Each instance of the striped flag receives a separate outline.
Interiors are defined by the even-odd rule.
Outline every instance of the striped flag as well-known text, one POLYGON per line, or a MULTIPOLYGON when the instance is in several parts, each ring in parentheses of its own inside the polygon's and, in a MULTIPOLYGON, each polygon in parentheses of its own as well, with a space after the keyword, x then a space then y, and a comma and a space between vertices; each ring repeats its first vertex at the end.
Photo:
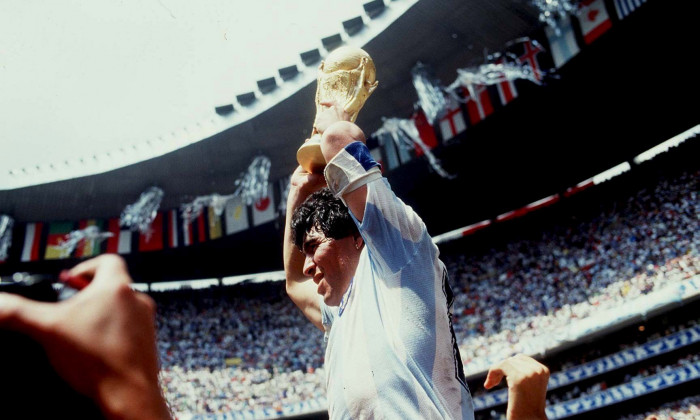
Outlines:
POLYGON ((195 227, 195 231, 194 233, 198 243, 202 243, 207 241, 208 237, 208 221, 207 223, 208 215, 206 211, 202 210, 197 218, 194 223, 195 227))
MULTIPOLYGON (((515 85, 514 81, 506 78, 506 80, 496 84, 497 93, 499 98, 502 105, 506 105, 518 97, 518 92, 515 85)), ((504 62, 504 59, 499 59, 495 64, 500 64, 504 62)))
POLYGON ((226 234, 229 235, 248 229, 249 225, 247 208, 242 198, 237 196, 228 201, 226 204, 224 213, 225 217, 226 234))
POLYGON ((267 195, 257 200, 253 205, 253 216, 252 214, 253 221, 253 225, 256 226, 272 221, 275 217, 275 207, 272 188, 270 184, 268 187, 267 195))
POLYGON ((645 0, 614 0, 614 4, 617 15, 620 20, 624 19, 632 13, 644 3, 647 1, 645 0))
POLYGON ((494 109, 487 87, 483 85, 475 85, 477 84, 471 86, 471 90, 463 86, 463 93, 466 100, 465 105, 466 103, 467 112, 471 124, 476 124, 484 119, 493 113, 494 109))
MULTIPOLYGON (((454 99, 450 99, 447 103, 445 115, 439 120, 440 131, 444 142, 451 139, 462 132, 466 131, 466 122, 460 105, 454 99)), ((423 139, 424 143, 425 139, 423 139)))
POLYGON ((23 262, 38 261, 40 256, 41 238, 42 237, 43 223, 40 222, 36 223, 27 223, 25 226, 25 230, 24 241, 20 260, 23 262))
POLYGON ((111 218, 108 222, 108 231, 112 233, 113 235, 107 239, 106 252, 108 253, 129 254, 132 250, 132 231, 127 229, 123 230, 120 226, 120 222, 119 218, 111 218))
POLYGON ((590 44, 597 39, 604 33, 611 28, 612 24, 607 11, 603 0, 581 0, 577 14, 585 44, 590 44))
POLYGON ((154 219, 151 223, 149 232, 143 233, 139 233, 139 237, 138 250, 142 252, 162 250, 164 246, 164 242, 163 231, 164 233, 163 211, 159 211, 154 219))
POLYGON ((72 222, 50 222, 48 228, 48 235, 44 257, 46 260, 61 259, 69 258, 71 253, 70 251, 62 246, 66 240, 68 235, 75 229, 75 224, 72 222))
MULTIPOLYGON (((418 132, 419 137, 430 150, 438 145, 438 140, 433 126, 431 125, 422 109, 418 109, 411 117, 411 118, 418 132)), ((420 147, 416 147, 416 155, 420 156, 424 153, 420 147)))
POLYGON ((172 209, 166 212, 167 248, 177 248, 180 242, 179 236, 178 236, 181 224, 178 218, 178 209, 172 209))
POLYGON ((571 21, 568 15, 566 18, 559 20, 559 25, 556 30, 548 26, 544 29, 550 48, 550 52, 556 68, 559 68, 580 52, 571 21))
POLYGON ((222 221, 222 217, 216 214, 216 212, 213 207, 207 207, 208 215, 209 239, 217 239, 222 237, 223 232, 222 221))
MULTIPOLYGON (((96 256, 103 252, 103 242, 94 238, 84 238, 78 242, 75 251, 75 257, 82 258, 96 256)), ((101 233, 104 229, 104 221, 94 219, 80 220, 78 224, 78 229, 83 230, 90 226, 96 226, 101 233)))
POLYGON ((197 221, 196 219, 187 223, 184 216, 181 212, 182 219, 181 217, 180 223, 182 224, 182 244, 185 246, 190 246, 195 243, 196 231, 196 225, 197 221))

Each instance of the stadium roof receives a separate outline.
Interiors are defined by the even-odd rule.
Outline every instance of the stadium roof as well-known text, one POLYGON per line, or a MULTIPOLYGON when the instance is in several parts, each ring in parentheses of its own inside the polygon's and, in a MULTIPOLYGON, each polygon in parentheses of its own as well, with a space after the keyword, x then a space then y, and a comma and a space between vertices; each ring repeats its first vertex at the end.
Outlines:
POLYGON ((0 4, 0 37, 6 46, 0 73, 0 118, 2 126, 0 164, 0 212, 22 221, 113 217, 153 184, 165 190, 162 208, 173 208, 199 195, 232 193, 235 181, 258 153, 271 158, 271 180, 290 174, 296 164, 295 151, 308 135, 313 121, 316 66, 339 43, 364 47, 376 62, 379 87, 362 110, 357 122, 369 133, 381 127, 383 117, 409 117, 417 100, 410 72, 418 61, 432 65, 438 79, 452 82, 457 68, 482 63, 486 52, 496 52, 513 39, 526 35, 539 25, 538 10, 528 1, 497 0, 441 1, 309 1, 290 3, 223 1, 196 3, 166 0, 45 4, 14 2, 0 4), (294 66, 299 73, 285 80, 294 66))

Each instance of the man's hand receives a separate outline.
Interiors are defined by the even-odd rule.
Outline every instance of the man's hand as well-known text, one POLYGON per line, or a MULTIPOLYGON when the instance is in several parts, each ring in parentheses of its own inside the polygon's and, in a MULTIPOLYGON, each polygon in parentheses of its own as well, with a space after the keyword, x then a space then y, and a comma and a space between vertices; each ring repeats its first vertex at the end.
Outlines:
POLYGON ((539 420, 547 418, 545 413, 547 384, 549 379, 549 369, 529 356, 520 354, 504 360, 494 365, 489 370, 484 385, 485 389, 490 389, 499 384, 505 376, 508 388, 507 420, 539 420))
POLYGON ((62 275, 63 279, 70 278, 81 279, 89 282, 83 290, 67 300, 56 303, 37 302, 14 295, 0 294, 0 328, 11 329, 29 336, 43 346, 56 372, 77 391, 93 399, 107 418, 132 419, 170 419, 170 413, 160 390, 158 379, 159 368, 156 350, 155 304, 151 298, 130 288, 131 279, 124 261, 118 256, 104 255, 84 262, 62 275))
POLYGON ((289 200, 291 205, 295 208, 301 204, 308 196, 326 186, 326 182, 323 173, 311 173, 307 172, 300 166, 298 166, 291 176, 290 183, 290 194, 292 190, 300 196, 294 201, 291 197, 289 200))
POLYGON ((320 110, 317 110, 317 112, 314 123, 314 131, 322 135, 330 125, 339 121, 350 121, 350 114, 346 112, 343 106, 335 102, 322 102, 320 105, 320 110))

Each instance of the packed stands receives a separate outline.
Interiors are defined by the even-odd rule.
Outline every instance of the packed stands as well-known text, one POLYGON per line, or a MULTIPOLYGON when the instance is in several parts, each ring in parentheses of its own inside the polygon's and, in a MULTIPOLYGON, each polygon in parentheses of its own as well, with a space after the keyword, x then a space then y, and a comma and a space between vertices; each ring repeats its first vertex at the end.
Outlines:
MULTIPOLYGON (((561 362, 556 371, 571 370, 582 364, 583 355, 592 360, 602 355, 586 355, 590 337, 678 306, 697 297, 700 289, 700 201, 700 171, 693 167, 661 172, 655 168, 636 176, 626 174, 602 187, 588 190, 518 220, 485 229, 455 245, 441 246, 455 292, 453 321, 468 379, 480 378, 492 362, 520 351, 541 358, 553 356, 567 347, 575 349, 569 362, 561 362)), ((285 295, 283 281, 230 287, 152 293, 159 305, 159 345, 163 366, 161 378, 167 399, 180 418, 229 413, 270 418, 324 410, 323 334, 311 325, 285 295)), ((571 384, 550 396, 550 407, 603 389, 600 380, 583 387, 583 383, 571 384)), ((673 367, 671 363, 650 368, 658 372, 673 367)), ((676 362, 697 365, 698 360, 678 358, 676 362)), ((642 378, 621 378, 619 384, 631 383, 642 378)))

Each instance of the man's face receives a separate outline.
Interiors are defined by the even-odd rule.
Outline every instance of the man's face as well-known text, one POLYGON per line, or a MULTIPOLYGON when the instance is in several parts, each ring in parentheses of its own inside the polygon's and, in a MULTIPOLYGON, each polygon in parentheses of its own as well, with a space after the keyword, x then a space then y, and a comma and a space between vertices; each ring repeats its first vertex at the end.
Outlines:
POLYGON ((356 269, 360 252, 357 248, 354 238, 350 236, 340 239, 327 238, 323 233, 314 227, 306 234, 303 245, 303 251, 305 258, 303 270, 304 274, 312 278, 317 287, 317 291, 324 299, 325 304, 329 306, 338 306, 351 281, 356 269))

